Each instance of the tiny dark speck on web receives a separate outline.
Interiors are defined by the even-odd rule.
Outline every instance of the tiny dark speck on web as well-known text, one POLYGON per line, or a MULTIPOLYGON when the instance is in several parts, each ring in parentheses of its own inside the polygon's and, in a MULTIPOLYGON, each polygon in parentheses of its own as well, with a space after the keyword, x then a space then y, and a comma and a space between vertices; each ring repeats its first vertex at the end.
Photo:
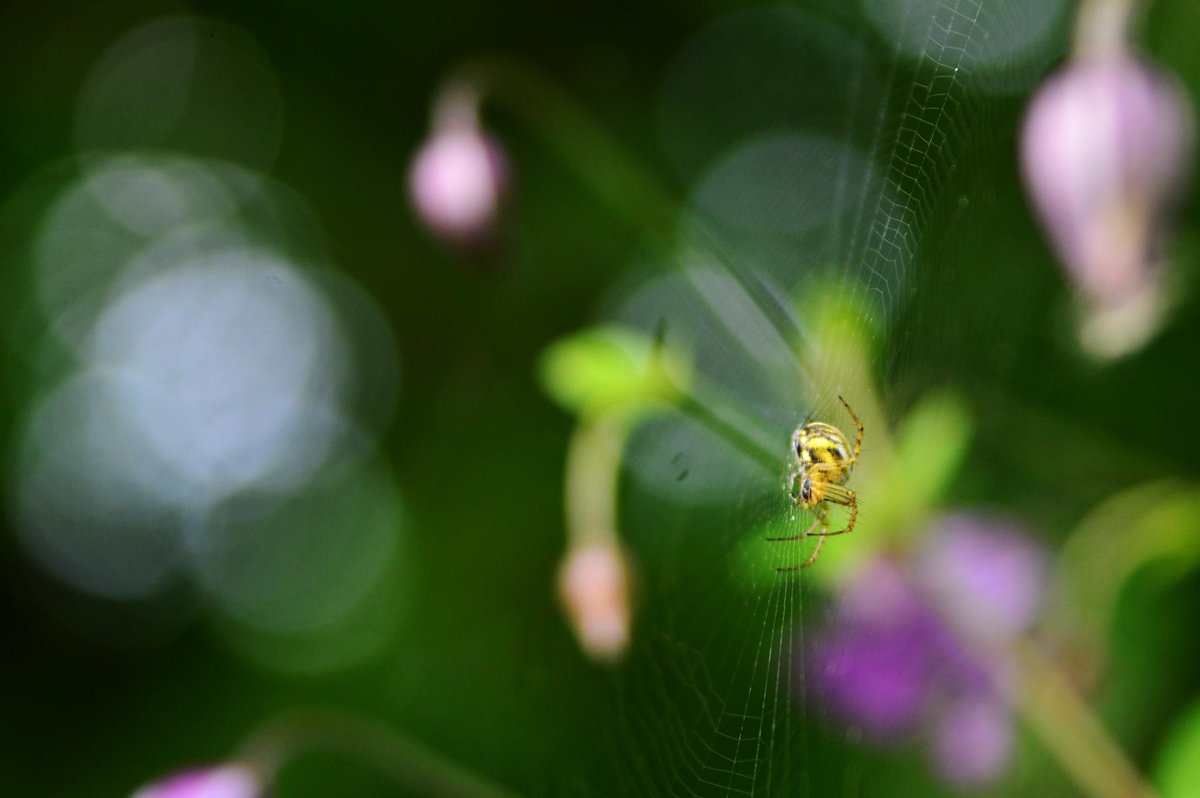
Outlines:
POLYGON ((677 482, 681 482, 685 480, 688 476, 690 472, 689 469, 684 469, 677 477, 677 482))
POLYGON ((683 452, 681 451, 676 453, 673 457, 670 462, 673 466, 679 463, 683 456, 683 452))

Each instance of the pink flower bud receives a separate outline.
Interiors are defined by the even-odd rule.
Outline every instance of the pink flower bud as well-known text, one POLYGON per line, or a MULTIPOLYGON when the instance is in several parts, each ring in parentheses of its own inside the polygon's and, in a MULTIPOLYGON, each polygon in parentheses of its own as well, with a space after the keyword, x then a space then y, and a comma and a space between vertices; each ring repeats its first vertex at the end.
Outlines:
POLYGON ((1121 329, 1092 330, 1112 340, 1093 340, 1098 348, 1127 349, 1142 342, 1127 340, 1140 334, 1143 341, 1157 322, 1161 246, 1171 208, 1187 178, 1193 143, 1193 126, 1189 105, 1173 81, 1125 53, 1077 60, 1049 79, 1039 90, 1028 111, 1022 135, 1022 164, 1025 183, 1048 235, 1090 312, 1104 315, 1121 329))
POLYGON ((226 765, 199 769, 176 773, 142 788, 135 793, 133 798, 260 798, 264 793, 264 787, 258 774, 250 768, 243 765, 226 765))
POLYGON ((483 248, 492 241, 506 195, 508 170, 501 150, 479 127, 472 99, 453 97, 449 102, 451 109, 441 108, 435 116, 433 131, 414 158, 409 175, 409 189, 412 203, 420 219, 439 237, 451 244, 468 248, 483 248))
POLYGON ((561 569, 559 579, 560 594, 575 632, 585 653, 597 659, 609 661, 619 658, 627 648, 630 635, 630 606, 627 562, 618 546, 608 541, 598 541, 574 546, 561 569))

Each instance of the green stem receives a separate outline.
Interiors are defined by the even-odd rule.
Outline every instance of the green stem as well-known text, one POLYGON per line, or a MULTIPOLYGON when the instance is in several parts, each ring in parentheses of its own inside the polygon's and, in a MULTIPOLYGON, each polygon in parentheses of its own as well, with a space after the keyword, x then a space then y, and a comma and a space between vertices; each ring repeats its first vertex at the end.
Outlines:
POLYGON ((764 446, 751 435, 731 422, 725 419, 692 393, 682 393, 676 404, 678 410, 688 417, 711 431, 772 473, 782 472, 784 445, 780 446, 778 451, 772 451, 764 446))
POLYGON ((1140 775, 1088 706, 1074 690, 1065 676, 1030 640, 1022 638, 1013 642, 1009 658, 1016 671, 1013 698, 1018 709, 1031 727, 1083 792, 1093 798, 1153 798, 1156 794, 1140 775))
POLYGON ((501 100, 507 108, 525 122, 529 130, 539 137, 613 212, 636 230, 650 230, 668 241, 674 234, 676 213, 673 194, 626 156, 621 148, 595 124, 576 101, 535 70, 511 58, 494 56, 468 61, 451 75, 446 92, 453 95, 461 85, 471 87, 482 97, 501 100))
POLYGON ((245 747, 241 760, 268 777, 272 777, 288 761, 305 752, 316 749, 342 752, 372 766, 414 794, 460 798, 508 798, 513 794, 474 775, 385 724, 342 712, 295 711, 280 716, 255 735, 245 747))
MULTIPOLYGON (((619 218, 638 233, 649 232, 672 259, 676 254, 679 197, 644 169, 599 127, 573 98, 534 69, 514 59, 497 56, 468 61, 452 74, 438 97, 455 106, 463 95, 498 101, 525 122, 527 127, 619 218)), ((689 231, 697 241, 702 256, 713 257, 741 287, 800 360, 800 338, 786 308, 738 261, 724 256, 715 239, 698 225, 689 231)))
POLYGON ((1083 0, 1076 17, 1073 55, 1077 58, 1109 58, 1127 52, 1132 20, 1138 0, 1083 0))
POLYGON ((567 525, 570 549, 582 543, 609 540, 615 541, 617 537, 617 491, 623 445, 628 435, 630 424, 628 413, 610 412, 593 419, 580 420, 573 434, 568 451, 565 489, 567 525))
POLYGON ((1157 794, 1146 782, 1090 706, 1084 700, 1057 662, 1047 655, 1036 640, 1024 633, 999 638, 982 633, 980 628, 964 625, 950 610, 942 610, 942 617, 982 662, 995 663, 999 666, 993 677, 1008 701, 1083 794, 1092 798, 1156 798, 1157 794))

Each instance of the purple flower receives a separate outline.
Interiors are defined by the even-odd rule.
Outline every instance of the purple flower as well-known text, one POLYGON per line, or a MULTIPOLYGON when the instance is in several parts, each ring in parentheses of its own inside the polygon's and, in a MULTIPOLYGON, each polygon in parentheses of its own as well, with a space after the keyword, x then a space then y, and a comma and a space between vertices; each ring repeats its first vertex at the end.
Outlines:
POLYGON ((893 743, 907 736, 925 738, 938 770, 949 783, 964 787, 986 784, 1002 772, 1011 752, 1011 718, 999 686, 1004 676, 980 650, 1027 628, 1036 618, 1047 568, 1044 554, 1012 524, 984 517, 950 516, 934 530, 923 547, 905 562, 882 557, 867 565, 845 589, 836 604, 827 627, 811 635, 804 661, 811 695, 849 727, 861 730, 876 743, 893 743))
POLYGON ((133 798, 261 798, 264 794, 264 787, 258 774, 250 768, 242 765, 224 765, 214 767, 190 770, 174 774, 141 788, 134 794, 133 798))
POLYGON ((984 787, 1005 769, 1012 752, 1013 736, 1011 717, 1008 708, 995 696, 975 695, 951 701, 939 708, 932 725, 930 744, 931 757, 935 768, 945 781, 960 788, 984 787))
POLYGON ((947 516, 929 535, 925 546, 916 554, 914 566, 918 581, 960 631, 987 636, 1009 636, 1030 627, 1040 609, 1049 564, 1045 551, 1039 547, 1014 524, 1000 519, 968 515, 947 516))
POLYGON ((835 612, 833 625, 814 639, 806 662, 813 694, 843 719, 880 741, 891 740, 912 730, 920 717, 945 644, 950 642, 943 629, 892 563, 881 559, 870 564, 844 595, 835 612))
MULTIPOLYGON (((1025 119, 1021 144, 1024 181, 1046 231, 1067 270, 1091 310, 1121 321, 1127 329, 1137 316, 1158 307, 1159 271, 1158 249, 1168 226, 1166 217, 1186 181, 1190 165, 1193 136, 1192 113, 1182 93, 1172 80, 1125 53, 1078 59, 1050 78, 1035 95, 1025 119)), ((1108 341, 1113 348, 1125 342, 1108 341)))
POLYGON ((483 248, 492 243, 507 192, 508 172, 505 159, 498 145, 480 129, 475 97, 467 92, 450 93, 439 103, 431 135, 414 157, 409 176, 409 190, 412 203, 419 217, 435 234, 448 243, 471 249, 483 248))

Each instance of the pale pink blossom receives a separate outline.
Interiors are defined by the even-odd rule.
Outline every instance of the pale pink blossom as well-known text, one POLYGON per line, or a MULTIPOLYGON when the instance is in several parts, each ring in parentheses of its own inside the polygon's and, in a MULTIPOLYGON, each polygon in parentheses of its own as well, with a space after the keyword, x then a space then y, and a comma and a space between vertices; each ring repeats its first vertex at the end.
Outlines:
POLYGON ((560 570, 559 591, 570 621, 584 651, 596 659, 613 660, 621 656, 628 646, 630 637, 630 606, 628 565, 625 556, 616 544, 608 541, 582 543, 573 547, 560 570))
POLYGON ((141 788, 134 794, 132 798, 262 798, 265 789, 258 774, 252 769, 243 765, 228 764, 206 768, 200 768, 176 773, 141 788))
POLYGON ((472 121, 452 120, 436 127, 414 158, 409 177, 410 198, 419 217, 428 228, 449 244, 476 248, 487 244, 494 238, 506 195, 508 168, 499 146, 472 121))
POLYGON ((1193 117, 1183 93, 1172 79, 1123 51, 1077 59, 1055 74, 1039 89, 1028 109, 1021 137, 1022 170, 1025 184, 1047 235, 1091 316, 1093 342, 1097 349, 1130 349, 1153 330, 1160 308, 1162 254, 1174 207, 1188 176, 1193 145, 1193 117))

